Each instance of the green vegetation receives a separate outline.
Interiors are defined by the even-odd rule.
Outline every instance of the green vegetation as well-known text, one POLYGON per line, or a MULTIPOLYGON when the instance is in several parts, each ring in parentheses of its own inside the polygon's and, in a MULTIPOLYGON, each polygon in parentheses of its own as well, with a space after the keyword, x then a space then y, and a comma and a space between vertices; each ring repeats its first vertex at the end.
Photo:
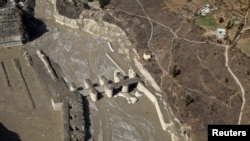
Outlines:
POLYGON ((242 52, 248 56, 249 58, 250 56, 250 39, 248 38, 246 39, 241 39, 238 41, 238 45, 242 52))
POLYGON ((216 29, 216 28, 218 25, 215 18, 210 15, 206 15, 208 16, 201 16, 196 18, 195 23, 197 25, 202 26, 200 27, 211 28, 216 29))
POLYGON ((106 7, 104 6, 108 4, 110 0, 99 0, 100 7, 102 8, 106 7))
POLYGON ((182 74, 181 73, 181 70, 176 67, 178 66, 175 65, 172 71, 172 74, 175 79, 178 75, 182 74))
POLYGON ((0 0, 0 7, 4 7, 6 5, 7 1, 8 0, 0 0))
POLYGON ((185 100, 185 102, 186 106, 187 106, 193 103, 194 102, 194 98, 193 98, 189 95, 188 95, 185 100))
POLYGON ((229 79, 228 81, 228 78, 225 78, 225 83, 228 83, 229 79))
POLYGON ((226 11, 225 13, 225 17, 229 19, 231 19, 233 17, 232 12, 226 11))

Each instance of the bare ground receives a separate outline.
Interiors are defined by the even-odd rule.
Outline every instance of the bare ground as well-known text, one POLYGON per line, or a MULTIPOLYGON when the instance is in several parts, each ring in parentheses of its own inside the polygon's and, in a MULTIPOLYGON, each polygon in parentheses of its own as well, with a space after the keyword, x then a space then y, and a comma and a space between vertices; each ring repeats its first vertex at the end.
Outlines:
POLYGON ((61 136, 62 132, 61 127, 61 112, 55 112, 52 107, 50 102, 51 94, 55 92, 59 88, 50 89, 50 84, 53 86, 53 82, 51 83, 44 83, 40 79, 40 77, 44 77, 50 79, 49 75, 45 73, 38 73, 34 67, 38 67, 42 72, 46 72, 42 64, 36 65, 39 63, 39 59, 36 57, 33 58, 33 66, 27 66, 28 62, 23 58, 21 48, 12 48, 10 49, 1 49, 1 60, 4 65, 1 68, 1 96, 0 109, 1 113, 0 118, 1 123, 9 130, 15 131, 20 137, 20 140, 41 140, 62 140, 61 136), (18 62, 20 62, 21 71, 18 70, 15 65, 13 59, 18 59, 18 62))
MULTIPOLYGON (((37 108, 41 106, 43 108, 36 109, 38 114, 31 109, 32 105, 29 99, 30 96, 25 93, 26 91, 21 82, 22 78, 13 84, 18 86, 23 91, 18 91, 22 94, 27 96, 18 99, 17 103, 20 103, 20 109, 27 113, 22 116, 17 116, 17 118, 28 118, 32 124, 26 125, 26 120, 20 121, 14 118, 7 119, 5 116, 0 118, 3 123, 9 130, 13 131, 19 135, 21 140, 61 140, 62 135, 61 126, 61 113, 53 111, 50 101, 51 96, 60 93, 65 93, 68 91, 65 83, 61 82, 61 77, 59 82, 54 82, 44 69, 42 64, 37 58, 35 54, 36 50, 39 49, 46 53, 52 61, 57 73, 66 77, 69 82, 74 82, 77 86, 82 87, 84 79, 89 78, 95 83, 97 83, 97 75, 105 75, 109 80, 113 80, 113 72, 117 69, 113 63, 106 57, 105 53, 110 52, 107 41, 99 37, 91 35, 87 33, 61 25, 55 22, 53 15, 53 6, 51 2, 47 1, 36 1, 36 7, 35 12, 36 18, 41 19, 46 25, 47 31, 39 38, 21 47, 27 49, 34 61, 33 67, 34 71, 28 71, 26 67, 22 67, 23 71, 28 78, 24 77, 27 83, 37 108), (9 122, 15 119, 15 123, 9 122), (37 81, 33 76, 34 74, 37 78, 37 81), (31 130, 21 130, 26 128, 31 130), (43 97, 46 93, 48 96, 43 97)), ((138 103, 134 105, 128 105, 127 100, 120 97, 109 99, 103 95, 101 100, 96 103, 91 102, 89 98, 85 101, 84 106, 86 122, 85 129, 87 133, 86 140, 136 140, 140 141, 149 140, 170 140, 171 136, 167 133, 163 132, 153 104, 144 96, 140 98, 138 103)), ((2 58, 15 58, 19 53, 17 48, 13 48, 13 56, 8 49, 3 49, 2 54, 2 58)), ((18 114, 15 110, 12 115, 8 113, 6 105, 14 105, 10 102, 0 104, 4 105, 3 110, 7 114, 11 116, 18 114)), ((9 74, 11 85, 13 82, 16 74, 9 74)), ((124 62, 125 55, 121 55, 119 61, 124 62)), ((11 73, 13 70, 6 65, 6 70, 11 73)), ((112 43, 112 45, 119 47, 119 43, 112 43)), ((124 49, 116 48, 121 51, 125 51, 124 49)), ((24 63, 20 61, 21 67, 24 63)), ((9 64, 13 65, 12 60, 9 64)), ((4 80, 2 83, 7 84, 4 80)))
MULTIPOLYGON (((183 127, 183 132, 178 132, 175 134, 188 136, 190 140, 197 141, 207 141, 207 124, 240 124, 249 123, 249 117, 250 115, 248 111, 249 93, 248 87, 249 83, 249 72, 248 67, 249 58, 242 54, 237 47, 232 45, 228 46, 216 43, 203 36, 205 30, 194 24, 193 16, 206 2, 195 0, 191 2, 184 1, 140 0, 133 0, 122 1, 111 1, 110 6, 101 14, 102 20, 115 24, 122 28, 127 34, 141 57, 145 50, 150 50, 154 52, 155 56, 149 61, 141 60, 143 64, 152 75, 164 92, 162 97, 171 107, 183 127), (174 65, 182 72, 174 78, 173 74, 174 65)), ((64 73, 71 74, 75 69, 78 70, 77 63, 84 62, 79 66, 90 70, 70 76, 72 81, 76 81, 80 85, 83 78, 90 76, 95 80, 96 66, 86 66, 86 62, 92 62, 91 55, 99 53, 88 54, 86 58, 75 57, 85 61, 79 61, 75 59, 71 62, 66 62, 69 58, 67 50, 75 49, 71 53, 83 52, 86 55, 87 50, 95 49, 95 44, 100 45, 94 42, 90 43, 86 42, 85 50, 80 47, 82 44, 75 46, 74 42, 79 43, 78 39, 68 37, 78 37, 78 32, 64 27, 54 23, 52 16, 52 6, 47 2, 45 2, 46 8, 45 13, 39 12, 40 8, 37 13, 49 26, 49 32, 42 37, 37 41, 32 42, 29 46, 44 49, 63 68, 64 73), (75 63, 72 68, 66 68, 67 63, 75 63), (48 34, 48 38, 44 37, 48 34)), ((147 130, 143 130, 132 122, 128 123, 134 127, 124 129, 126 126, 116 126, 113 122, 121 118, 113 115, 104 109, 101 105, 107 106, 111 101, 105 101, 92 105, 92 115, 98 114, 99 109, 105 116, 103 119, 93 118, 94 123, 90 129, 94 138, 104 139, 118 139, 118 136, 111 136, 110 131, 111 127, 119 129, 113 134, 127 133, 127 129, 131 130, 136 127, 141 133, 134 132, 133 136, 135 140, 141 140, 140 133, 145 135, 144 139, 151 137, 147 136, 147 130), (95 129, 99 127, 104 127, 101 129, 109 129, 108 131, 95 129)), ((232 1, 210 1, 208 2, 223 10, 229 10, 237 12, 241 16, 241 20, 248 25, 248 14, 249 3, 246 1, 232 1)), ((125 119, 118 121, 122 123, 127 123, 128 118, 122 112, 117 114, 125 119)), ((100 44, 105 44, 105 41, 95 38, 100 44)), ((161 139, 167 133, 161 132, 161 139)), ((143 113, 139 113, 138 117, 143 116, 143 113)), ((151 140, 159 140, 157 137, 151 140)), ((247 34, 241 36, 246 38, 247 34)), ((112 69, 106 72, 108 74, 112 69)), ((148 112, 152 112, 149 108, 148 112)), ((6 82, 1 82, 7 84, 6 82)))
MULTIPOLYGON (((159 0, 153 1, 136 0, 138 1, 126 1, 126 4, 120 4, 120 1, 112 1, 112 12, 108 12, 107 16, 103 19, 115 24, 124 29, 135 44, 142 59, 142 53, 146 50, 152 50, 157 55, 153 59, 147 62, 142 60, 143 64, 154 77, 165 93, 164 97, 170 105, 180 121, 182 125, 186 128, 186 132, 190 139, 196 141, 207 140, 207 124, 229 124, 248 123, 248 112, 247 103, 245 107, 244 101, 248 102, 248 69, 247 69, 249 58, 241 54, 239 50, 234 46, 229 49, 229 59, 228 60, 232 73, 228 71, 226 66, 225 53, 226 45, 217 44, 204 36, 205 30, 194 24, 194 15, 205 4, 205 1, 194 1, 190 2, 178 1, 166 1, 166 2, 159 0), (182 72, 177 77, 173 77, 173 71, 175 65, 182 72), (243 111, 242 121, 240 117, 243 111), (235 78, 231 75, 235 73, 235 78), (133 7, 127 6, 128 5, 133 5, 133 7), (238 83, 236 80, 238 77, 238 83)), ((221 9, 235 11, 242 14, 242 22, 248 23, 244 18, 245 14, 247 18, 248 1, 237 1, 237 3, 225 1, 209 1, 209 3, 221 9)))

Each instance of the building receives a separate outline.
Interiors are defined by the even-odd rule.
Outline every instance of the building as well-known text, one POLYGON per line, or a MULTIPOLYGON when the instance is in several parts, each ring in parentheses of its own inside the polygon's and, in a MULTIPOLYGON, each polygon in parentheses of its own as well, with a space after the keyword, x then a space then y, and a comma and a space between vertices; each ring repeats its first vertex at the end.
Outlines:
POLYGON ((3 6, 1 7, 0 8, 0 47, 8 47, 22 45, 22 43, 26 41, 28 39, 28 35, 26 35, 25 27, 24 26, 22 20, 23 13, 22 12, 17 6, 15 2, 11 0, 8 0, 7 3, 1 3, 0 6, 3 6))
POLYGON ((211 9, 210 10, 210 6, 211 5, 207 4, 200 10, 199 9, 198 15, 199 15, 205 16, 210 13, 211 9))
POLYGON ((217 28, 216 33, 215 33, 217 38, 222 39, 224 39, 227 33, 226 34, 226 29, 224 28, 217 28))
POLYGON ((144 52, 143 57, 145 60, 149 60, 152 56, 153 53, 151 53, 153 52, 148 50, 144 52))

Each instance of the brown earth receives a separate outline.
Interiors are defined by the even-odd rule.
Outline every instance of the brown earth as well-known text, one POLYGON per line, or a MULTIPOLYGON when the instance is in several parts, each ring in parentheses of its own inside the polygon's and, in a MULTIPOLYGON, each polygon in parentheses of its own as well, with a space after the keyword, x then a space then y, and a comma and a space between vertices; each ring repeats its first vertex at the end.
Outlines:
MULTIPOLYGON (((207 37, 201 36, 206 32, 202 28, 194 24, 194 16, 196 12, 206 4, 205 1, 171 1, 154 0, 121 1, 117 0, 111 2, 112 9, 107 10, 103 19, 104 20, 117 25, 125 31, 136 46, 141 58, 144 51, 151 50, 155 53, 155 57, 149 61, 142 61, 143 64, 154 77, 165 93, 164 97, 166 98, 172 109, 184 127, 192 127, 186 129, 187 133, 191 140, 196 141, 203 141, 207 140, 207 124, 237 124, 243 100, 241 90, 235 80, 225 66, 225 58, 224 54, 226 45, 213 43, 207 37), (173 71, 175 65, 182 72, 177 77, 173 77, 173 71)), ((249 58, 242 54, 237 47, 233 46, 229 51, 229 66, 238 78, 245 90, 246 103, 248 103, 249 95, 249 72, 248 67, 249 58)), ((242 14, 243 21, 249 6, 248 1, 209 1, 210 4, 215 6, 219 9, 235 11, 242 14)), ((245 106, 243 116, 241 122, 243 124, 249 123, 248 106, 245 106)))
MULTIPOLYGON (((102 11, 97 13, 93 18, 100 19, 117 25, 125 31, 135 45, 140 56, 142 57, 144 51, 149 50, 154 51, 154 57, 148 61, 142 60, 143 65, 147 68, 164 92, 163 98, 167 100, 172 109, 184 128, 186 135, 193 141, 207 141, 207 124, 245 124, 249 123, 249 87, 250 71, 248 67, 249 58, 242 54, 237 47, 237 40, 235 40, 236 46, 230 45, 228 56, 229 67, 240 82, 239 84, 225 65, 226 61, 225 52, 227 46, 223 44, 218 44, 203 35, 206 30, 194 24, 194 17, 196 12, 206 4, 206 1, 193 0, 189 1, 183 0, 179 1, 171 0, 116 0, 112 0, 107 8, 102 11), (180 69, 180 74, 173 75, 174 68, 180 69), (245 96, 239 86, 242 85, 245 96), (243 105, 246 99, 247 106, 243 105), (239 116, 243 113, 241 120, 239 116)), ((242 22, 249 24, 248 17, 249 2, 246 0, 232 0, 228 1, 224 0, 218 1, 212 0, 208 2, 219 9, 233 11, 240 13, 242 22)), ((238 38, 244 38, 249 35, 246 33, 238 38)), ((70 15, 71 10, 66 14, 70 15)))
POLYGON ((59 0, 56 2, 56 6, 58 9, 59 14, 66 15, 64 16, 70 17, 76 19, 74 18, 79 18, 79 14, 81 13, 84 8, 84 4, 79 2, 80 3, 75 4, 74 2, 68 2, 64 0, 59 0))
MULTIPOLYGON (((242 54, 234 44, 238 42, 237 37, 241 38, 239 33, 248 27, 244 23, 248 24, 248 11, 250 3, 246 0, 232 0, 228 1, 224 0, 219 1, 211 0, 208 3, 219 10, 232 12, 242 22, 244 27, 232 28, 233 33, 228 33, 235 38, 230 37, 227 43, 235 43, 230 45, 229 54, 229 68, 240 82, 238 83, 232 74, 228 70, 226 66, 226 56, 225 49, 228 47, 224 44, 227 40, 221 41, 205 36, 206 30, 194 24, 196 14, 208 1, 194 0, 190 1, 184 0, 179 1, 171 0, 125 0, 114 0, 101 12, 89 11, 84 14, 84 17, 91 18, 87 13, 97 13, 91 17, 99 20, 103 20, 121 27, 127 34, 141 57, 146 50, 150 50, 154 53, 153 58, 148 61, 142 60, 143 65, 150 72, 165 94, 163 96, 167 101, 178 118, 185 129, 186 134, 194 141, 203 141, 207 140, 207 124, 226 124, 249 123, 247 107, 244 107, 244 99, 248 103, 249 92, 247 87, 249 84, 248 78, 249 70, 247 69, 249 58, 242 54), (242 109, 244 113, 241 120, 239 116, 242 109), (179 70, 180 74, 174 74, 175 69, 179 70), (239 88, 242 84, 243 91, 239 88)), ((249 35, 247 31, 242 37, 245 38, 249 35)))
MULTIPOLYGON (((52 80, 47 71, 40 60, 31 52, 27 52, 31 55, 32 61, 31 65, 28 65, 28 62, 23 55, 24 48, 19 48, 15 47, 17 48, 1 49, 0 55, 1 65, 0 74, 1 78, 0 85, 1 83, 0 100, 0 120, 2 125, 9 130, 15 132, 17 137, 21 140, 35 140, 39 141, 48 140, 62 140, 62 120, 61 113, 54 111, 51 105, 51 97, 58 92, 66 91, 64 92, 67 93, 67 88, 65 84, 59 82, 51 81, 52 80), (22 67, 19 71, 18 66, 22 67), (18 60, 15 63, 14 59, 18 60)), ((13 141, 16 139, 8 139, 8 131, 6 131, 6 134, 0 132, 0 140, 6 140, 13 141)))
MULTIPOLYGON (((64 82, 59 81, 55 82, 47 72, 42 63, 34 52, 39 49, 46 53, 53 62, 53 66, 56 70, 57 74, 63 73, 69 82, 75 82, 77 86, 82 87, 84 79, 89 78, 95 83, 99 74, 104 75, 111 81, 113 77, 113 72, 117 69, 113 63, 104 55, 110 51, 107 41, 96 36, 55 23, 53 15, 54 7, 50 1, 37 0, 36 3, 35 16, 46 24, 46 32, 34 40, 20 47, 5 49, 1 49, 0 56, 3 62, 7 62, 6 69, 8 72, 12 88, 8 87, 5 79, 1 79, 1 90, 4 89, 4 95, 1 95, 0 108, 1 111, 0 120, 3 125, 2 127, 0 123, 0 130, 4 129, 9 131, 10 135, 13 131, 13 136, 17 135, 17 139, 28 141, 38 140, 59 141, 62 137, 62 121, 61 112, 54 112, 51 105, 51 95, 66 93, 69 92, 64 82), (22 67, 27 85, 35 102, 32 102, 26 92, 22 79, 18 76, 18 72, 13 62, 13 58, 18 58, 22 67), (32 56, 33 62, 33 67, 26 66, 27 62, 22 55, 23 48, 27 49, 28 53, 32 56), (12 99, 7 95, 14 91, 17 98, 12 99), (10 109, 8 106, 13 107, 13 112, 9 113, 10 109), (32 103, 35 103, 36 109, 32 109, 32 103), (20 114, 20 109, 24 112, 20 114)), ((91 101, 89 97, 84 98, 84 116, 86 125, 83 127, 86 132, 86 140, 92 140, 96 139, 101 140, 135 140, 139 141, 150 140, 171 140, 171 136, 162 129, 153 104, 144 96, 140 97, 138 103, 129 106, 126 99, 119 97, 110 99, 103 95, 102 99, 95 103, 91 101)), ((1 78, 4 78, 4 73, 0 73, 1 78)), ((115 47, 120 44, 112 43, 115 47)), ((122 61, 124 56, 119 56, 122 61)))

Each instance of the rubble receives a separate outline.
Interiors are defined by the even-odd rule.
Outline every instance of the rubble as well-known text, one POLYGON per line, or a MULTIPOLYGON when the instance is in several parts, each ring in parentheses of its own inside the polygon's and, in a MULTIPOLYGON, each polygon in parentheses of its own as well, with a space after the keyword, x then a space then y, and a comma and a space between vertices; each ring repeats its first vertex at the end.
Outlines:
POLYGON ((28 36, 25 28, 22 22, 22 20, 23 14, 21 10, 16 7, 16 5, 12 4, 14 5, 6 5, 6 7, 2 7, 2 9, 0 9, 0 30, 1 28, 0 37, 0 47, 6 47, 22 45, 23 43, 27 42, 28 38, 28 36))

